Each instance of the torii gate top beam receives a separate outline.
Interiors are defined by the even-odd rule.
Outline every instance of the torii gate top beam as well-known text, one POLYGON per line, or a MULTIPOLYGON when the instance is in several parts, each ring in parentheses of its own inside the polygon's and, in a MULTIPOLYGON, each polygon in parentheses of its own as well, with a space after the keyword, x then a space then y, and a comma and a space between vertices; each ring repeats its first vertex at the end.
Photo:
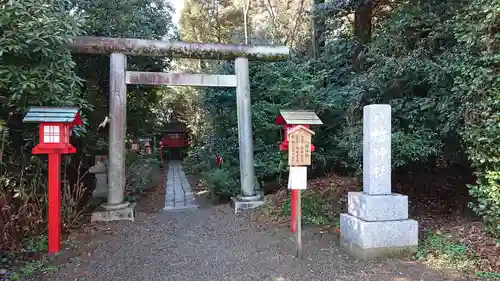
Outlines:
POLYGON ((246 57, 250 60, 279 61, 287 59, 290 52, 289 48, 285 46, 278 46, 231 44, 197 43, 177 42, 124 38, 97 37, 85 36, 78 36, 68 46, 73 53, 99 54, 122 53, 126 55, 141 56, 160 56, 182 58, 228 60, 236 59, 238 57, 246 57))

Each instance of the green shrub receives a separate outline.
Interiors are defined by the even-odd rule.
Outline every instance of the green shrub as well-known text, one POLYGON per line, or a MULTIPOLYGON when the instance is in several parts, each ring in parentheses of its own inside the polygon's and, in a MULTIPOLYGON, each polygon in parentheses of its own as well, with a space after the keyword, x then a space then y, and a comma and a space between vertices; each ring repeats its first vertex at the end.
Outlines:
POLYGON ((461 95, 463 107, 465 126, 461 133, 471 164, 475 169, 477 177, 477 184, 469 186, 470 194, 474 199, 470 205, 478 215, 483 218, 487 230, 496 237, 500 237, 500 89, 500 80, 498 74, 499 53, 498 34, 495 30, 500 26, 500 18, 497 13, 500 8, 500 2, 493 0, 472 0, 468 5, 466 9, 455 18, 456 25, 454 29, 460 45, 458 55, 453 64, 453 69, 456 74, 452 91, 453 95, 461 95))
MULTIPOLYGON (((301 204, 302 216, 301 218, 303 223, 316 225, 332 223, 334 219, 325 212, 326 200, 317 196, 317 195, 310 193, 303 193, 301 199, 301 204)), ((280 214, 282 216, 290 216, 290 211, 291 197, 289 196, 283 203, 281 207, 280 214)))
POLYGON ((474 119, 467 123, 467 130, 464 132, 463 137, 467 145, 467 150, 469 157, 476 171, 477 180, 475 185, 469 185, 469 192, 474 200, 469 204, 477 214, 482 217, 485 224, 486 230, 496 237, 500 237, 500 142, 500 97, 497 92, 497 97, 491 98, 479 104, 473 105, 475 110, 471 110, 471 114, 475 113, 474 119))
POLYGON ((203 176, 203 180, 210 193, 211 198, 217 201, 229 200, 232 196, 236 196, 240 190, 240 186, 238 178, 239 176, 238 170, 234 171, 226 167, 219 167, 221 168, 216 168, 207 172, 203 176))
POLYGON ((477 259, 471 255, 466 245, 464 244, 454 242, 448 235, 428 232, 422 240, 417 253, 415 254, 415 258, 419 260, 426 261, 430 266, 437 267, 445 267, 463 271, 471 271, 475 269, 478 263, 477 259))
MULTIPOLYGON (((303 109, 314 110, 325 124, 315 128, 313 164, 311 170, 318 173, 333 168, 346 172, 360 174, 362 165, 362 106, 375 103, 391 104, 392 110, 392 161, 394 168, 407 168, 417 165, 435 166, 436 159, 453 159, 456 164, 471 165, 477 173, 478 183, 469 187, 474 201, 470 204, 484 220, 489 231, 498 237, 499 196, 498 185, 500 166, 500 94, 498 34, 500 2, 496 0, 446 1, 404 1, 394 6, 390 13, 374 25, 372 41, 361 47, 349 32, 329 36, 317 59, 298 53, 293 53, 290 59, 284 62, 254 62, 250 68, 255 169, 258 179, 278 178, 288 169, 278 148, 284 133, 272 123, 280 109, 303 109), (453 156, 466 154, 470 157, 468 162, 453 156)), ((233 91, 212 88, 199 90, 201 111, 208 121, 196 131, 208 132, 211 136, 200 135, 197 146, 192 148, 193 169, 208 175, 226 173, 213 171, 213 152, 221 154, 227 167, 238 168, 237 109, 233 91)), ((220 73, 234 73, 233 63, 224 63, 214 67, 220 73)))
POLYGON ((478 174, 477 185, 469 185, 469 193, 478 201, 471 202, 470 205, 476 213, 482 217, 487 231, 491 233, 496 237, 500 237, 500 171, 488 171, 483 174, 478 174))

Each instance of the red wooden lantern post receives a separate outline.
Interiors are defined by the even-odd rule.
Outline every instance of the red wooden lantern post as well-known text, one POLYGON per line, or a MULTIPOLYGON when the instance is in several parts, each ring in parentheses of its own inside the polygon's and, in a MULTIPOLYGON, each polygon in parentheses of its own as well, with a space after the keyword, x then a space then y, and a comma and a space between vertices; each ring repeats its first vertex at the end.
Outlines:
MULTIPOLYGON (((280 114, 275 118, 275 125, 281 125, 285 127, 284 134, 284 139, 280 146, 280 151, 288 151, 289 147, 289 143, 288 136, 290 131, 294 128, 298 126, 303 126, 308 129, 310 129, 310 125, 319 125, 323 124, 319 118, 313 111, 297 110, 280 110, 280 114)), ((291 232, 295 234, 297 227, 297 208, 298 190, 291 187, 289 182, 288 189, 291 189, 290 213, 291 217, 291 232)), ((315 149, 314 145, 311 143, 310 150, 312 153, 315 149)))
POLYGON ((60 196, 61 192, 60 187, 60 172, 61 154, 72 154, 76 152, 76 148, 71 145, 69 141, 70 133, 70 127, 75 126, 82 125, 81 119, 77 108, 61 107, 31 107, 22 122, 29 123, 39 122, 39 144, 32 149, 32 154, 48 154, 49 165, 48 178, 48 253, 58 253, 60 249, 60 196))

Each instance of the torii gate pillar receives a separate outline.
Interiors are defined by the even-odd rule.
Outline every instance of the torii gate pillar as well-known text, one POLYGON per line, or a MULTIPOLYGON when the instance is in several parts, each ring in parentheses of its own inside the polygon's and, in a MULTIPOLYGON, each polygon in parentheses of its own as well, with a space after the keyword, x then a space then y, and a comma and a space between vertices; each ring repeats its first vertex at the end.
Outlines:
POLYGON ((256 195, 254 179, 255 178, 254 167, 252 128, 252 122, 251 101, 250 92, 249 67, 248 58, 240 57, 235 59, 235 70, 237 82, 236 92, 239 146, 240 173, 241 185, 241 194, 240 199, 250 201, 257 200, 256 195))

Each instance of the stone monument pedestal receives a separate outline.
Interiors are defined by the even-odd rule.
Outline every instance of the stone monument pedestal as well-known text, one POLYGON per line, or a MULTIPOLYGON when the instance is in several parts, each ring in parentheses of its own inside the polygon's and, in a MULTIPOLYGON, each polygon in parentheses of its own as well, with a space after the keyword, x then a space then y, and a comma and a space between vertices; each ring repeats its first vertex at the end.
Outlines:
POLYGON ((341 214, 340 221, 341 236, 340 241, 341 246, 350 254, 361 259, 376 259, 397 256, 416 252, 418 247, 418 222, 410 219, 402 220, 368 221, 359 218, 349 214, 341 214))
POLYGON ((416 251, 418 246, 418 222, 408 218, 408 197, 400 194, 391 193, 391 109, 389 105, 379 105, 375 104, 364 107, 363 134, 363 192, 349 192, 348 197, 348 213, 340 215, 341 246, 349 253, 361 259, 374 259, 395 256, 416 251))

